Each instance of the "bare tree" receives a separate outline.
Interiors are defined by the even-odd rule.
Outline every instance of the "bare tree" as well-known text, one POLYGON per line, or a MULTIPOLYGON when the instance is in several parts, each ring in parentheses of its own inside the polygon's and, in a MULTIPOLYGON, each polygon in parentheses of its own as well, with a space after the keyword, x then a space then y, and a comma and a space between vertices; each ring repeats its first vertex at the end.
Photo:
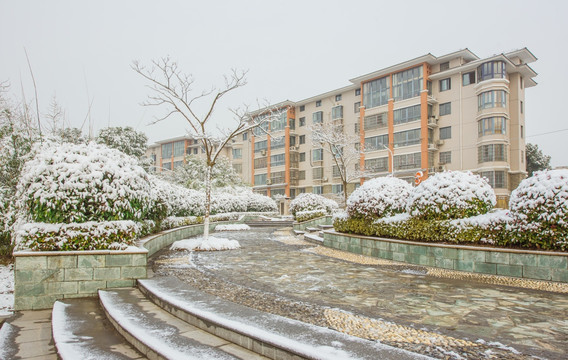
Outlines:
POLYGON ((204 241, 209 237, 209 220, 211 201, 211 173, 223 149, 231 140, 240 135, 277 118, 279 110, 266 108, 260 113, 264 116, 252 116, 248 108, 231 110, 234 118, 234 122, 232 127, 214 129, 211 120, 215 109, 221 99, 226 95, 246 84, 246 71, 232 70, 230 74, 224 76, 224 85, 218 89, 214 87, 197 94, 192 93, 192 87, 194 80, 192 76, 184 73, 178 66, 176 62, 167 57, 159 60, 153 60, 150 67, 143 66, 137 61, 133 62, 132 69, 148 81, 151 94, 143 105, 148 106, 158 106, 167 108, 165 115, 156 119, 155 122, 163 121, 173 115, 181 115, 189 124, 191 136, 200 141, 205 152, 206 166, 205 182, 206 204, 204 223, 204 241), (201 101, 208 101, 205 114, 199 114, 196 110, 197 104, 201 101))
POLYGON ((349 183, 369 175, 367 171, 362 171, 356 166, 359 162, 362 149, 360 145, 357 149, 355 144, 359 143, 360 139, 357 135, 344 133, 342 125, 336 125, 329 123, 320 123, 310 126, 312 137, 312 142, 322 148, 331 155, 335 165, 343 186, 344 204, 346 204, 348 196, 347 187, 349 183))

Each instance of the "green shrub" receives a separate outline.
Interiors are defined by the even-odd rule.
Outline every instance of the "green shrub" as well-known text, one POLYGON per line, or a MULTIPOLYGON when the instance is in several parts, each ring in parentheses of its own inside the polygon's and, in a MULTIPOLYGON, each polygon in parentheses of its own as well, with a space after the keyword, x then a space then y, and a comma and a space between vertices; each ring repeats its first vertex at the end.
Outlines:
POLYGON ((94 222, 63 224, 29 223, 21 226, 17 233, 17 237, 18 249, 28 249, 38 251, 60 251, 83 250, 123 249, 131 245, 135 245, 135 241, 138 236, 139 229, 139 225, 132 221, 109 221, 105 222, 94 222))
POLYGON ((296 212, 296 216, 295 218, 297 222, 303 222, 311 220, 317 218, 322 217, 327 215, 325 211, 321 210, 312 210, 310 211, 302 211, 296 212))

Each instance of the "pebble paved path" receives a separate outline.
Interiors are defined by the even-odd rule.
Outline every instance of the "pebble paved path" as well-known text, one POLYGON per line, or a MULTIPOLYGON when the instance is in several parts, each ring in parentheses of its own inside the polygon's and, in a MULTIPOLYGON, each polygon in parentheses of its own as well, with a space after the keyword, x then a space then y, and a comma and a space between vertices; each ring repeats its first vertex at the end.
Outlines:
POLYGON ((242 249, 226 252, 204 252, 194 253, 165 251, 155 256, 153 269, 156 275, 174 275, 209 293, 255 308, 344 332, 443 359, 477 358, 516 359, 538 357, 563 360, 568 349, 568 297, 565 287, 545 282, 534 282, 519 284, 517 280, 478 277, 469 279, 456 272, 445 272, 347 253, 310 244, 289 235, 289 231, 255 230, 256 237, 246 232, 223 233, 224 237, 240 240, 242 249), (555 292, 534 291, 542 287, 555 292), (501 286, 505 284, 525 287, 501 286))

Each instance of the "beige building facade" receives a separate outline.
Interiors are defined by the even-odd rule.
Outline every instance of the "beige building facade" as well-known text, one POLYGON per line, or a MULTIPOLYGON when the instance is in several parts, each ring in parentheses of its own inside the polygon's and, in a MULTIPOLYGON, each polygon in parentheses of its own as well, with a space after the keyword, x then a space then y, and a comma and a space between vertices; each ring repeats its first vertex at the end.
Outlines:
MULTIPOLYGON (((227 152, 244 181, 251 184, 256 192, 271 196, 279 195, 293 198, 300 193, 309 192, 332 196, 341 194, 344 190, 331 155, 312 143, 310 125, 317 123, 343 126, 343 131, 357 136, 360 142, 352 145, 362 149, 357 167, 371 173, 369 177, 387 176, 391 174, 414 183, 417 173, 423 180, 433 173, 448 170, 468 170, 486 177, 495 190, 500 206, 506 206, 510 193, 526 175, 525 150, 525 90, 536 85, 533 78, 537 75, 529 65, 537 59, 527 48, 480 59, 468 49, 437 57, 429 54, 351 79, 350 85, 296 102, 288 101, 273 106, 283 110, 282 116, 265 127, 241 136, 233 142, 227 152)), ((172 169, 183 160, 184 155, 199 155, 199 145, 188 138, 163 141, 149 148, 148 156, 155 154, 157 167, 172 169), (175 145, 183 140, 183 145, 175 145)), ((365 180, 350 183, 347 189, 348 194, 365 180)))

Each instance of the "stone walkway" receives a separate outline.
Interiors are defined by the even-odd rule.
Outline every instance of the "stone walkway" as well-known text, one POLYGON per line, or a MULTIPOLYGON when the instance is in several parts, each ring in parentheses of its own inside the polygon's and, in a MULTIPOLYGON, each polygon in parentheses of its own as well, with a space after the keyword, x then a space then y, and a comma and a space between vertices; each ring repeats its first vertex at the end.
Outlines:
MULTIPOLYGON (((200 253, 164 252, 156 260, 154 269, 157 274, 174 274, 202 290, 254 307, 319 325, 332 327, 345 332, 436 357, 466 358, 523 358, 527 355, 562 360, 568 350, 568 295, 459 279, 448 279, 427 275, 428 269, 369 258, 368 264, 360 264, 317 254, 314 246, 289 237, 288 232, 271 233, 275 230, 255 229, 255 237, 248 233, 223 233, 227 237, 239 240, 243 249, 233 251, 200 253)), ((352 255, 344 253, 346 260, 352 255)))

